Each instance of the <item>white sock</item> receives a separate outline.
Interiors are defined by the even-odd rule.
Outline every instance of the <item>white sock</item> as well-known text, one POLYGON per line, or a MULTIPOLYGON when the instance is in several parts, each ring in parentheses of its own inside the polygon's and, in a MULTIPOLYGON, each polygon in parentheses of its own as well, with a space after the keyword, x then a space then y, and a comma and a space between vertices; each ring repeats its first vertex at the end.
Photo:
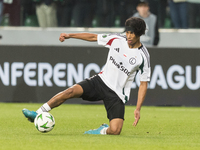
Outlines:
POLYGON ((46 103, 44 104, 35 112, 39 114, 40 113, 45 112, 49 112, 51 110, 50 106, 46 103))
POLYGON ((103 136, 104 135, 108 134, 106 132, 108 128, 109 127, 107 127, 103 128, 100 132, 103 136))

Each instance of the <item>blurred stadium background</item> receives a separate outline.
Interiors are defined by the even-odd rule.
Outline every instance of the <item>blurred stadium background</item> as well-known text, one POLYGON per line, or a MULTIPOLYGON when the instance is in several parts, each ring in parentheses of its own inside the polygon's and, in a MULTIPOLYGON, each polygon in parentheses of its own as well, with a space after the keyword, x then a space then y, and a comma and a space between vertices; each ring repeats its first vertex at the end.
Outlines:
MULTIPOLYGON (((119 9, 115 4, 120 4, 122 8, 126 7, 127 9, 122 10, 128 14, 128 6, 133 3, 127 0, 124 1, 116 0, 109 1, 108 7, 114 9, 110 9, 108 14, 103 17, 109 16, 112 23, 108 25, 104 25, 98 24, 98 12, 96 8, 102 8, 98 1, 80 0, 73 3, 84 3, 90 2, 90 7, 84 8, 92 8, 93 14, 90 25, 76 26, 72 17, 69 25, 52 27, 40 27, 37 20, 36 9, 36 1, 26 0, 6 0, 0 1, 3 5, 2 17, 0 31, 0 94, 0 102, 30 102, 41 103, 45 102, 55 94, 60 91, 100 71, 105 62, 108 50, 103 47, 98 46, 96 42, 87 42, 79 40, 70 39, 61 44, 58 40, 60 33, 86 32, 99 33, 110 33, 123 32, 124 28, 120 23, 122 18, 119 9), (118 11, 115 11, 116 6, 118 11)), ((144 105, 167 106, 200 106, 200 97, 199 93, 200 85, 200 65, 199 61, 200 51, 200 30, 198 26, 185 28, 175 28, 171 20, 170 15, 168 2, 165 1, 166 6, 162 9, 161 0, 152 0, 151 10, 158 14, 160 40, 157 46, 152 46, 148 47, 151 57, 152 77, 146 99, 144 105), (165 15, 160 15, 162 10, 165 15)), ((138 79, 133 83, 130 102, 127 104, 135 105, 138 85, 138 79)), ((78 99, 75 101, 70 99, 67 103, 87 103, 78 99)), ((57 11, 59 10, 59 6, 64 1, 57 1, 57 11)), ((75 8, 74 4, 72 12, 72 15, 75 8)), ((200 17, 198 12, 197 21, 200 17)), ((135 10, 133 7, 131 13, 135 10)))

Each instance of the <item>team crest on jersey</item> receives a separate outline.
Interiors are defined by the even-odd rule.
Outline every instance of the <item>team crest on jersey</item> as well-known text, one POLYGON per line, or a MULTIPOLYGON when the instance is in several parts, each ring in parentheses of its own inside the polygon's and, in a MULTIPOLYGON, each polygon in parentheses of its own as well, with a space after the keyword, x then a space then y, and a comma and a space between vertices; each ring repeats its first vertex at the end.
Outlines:
POLYGON ((106 38, 108 36, 106 35, 102 35, 103 38, 106 38))
POLYGON ((133 57, 129 59, 129 63, 132 65, 134 65, 136 63, 136 59, 133 57))

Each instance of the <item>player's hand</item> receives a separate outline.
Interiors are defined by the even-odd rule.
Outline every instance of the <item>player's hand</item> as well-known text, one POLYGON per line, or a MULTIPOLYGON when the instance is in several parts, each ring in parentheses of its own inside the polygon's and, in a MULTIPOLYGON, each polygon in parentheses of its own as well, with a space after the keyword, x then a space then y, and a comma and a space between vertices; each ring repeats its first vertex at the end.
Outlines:
POLYGON ((69 34, 63 33, 61 33, 59 39, 62 43, 63 41, 64 43, 65 39, 69 39, 69 37, 70 39, 69 34))
POLYGON ((135 110, 134 112, 135 120, 133 124, 133 126, 136 126, 139 121, 140 117, 140 111, 139 110, 135 110))

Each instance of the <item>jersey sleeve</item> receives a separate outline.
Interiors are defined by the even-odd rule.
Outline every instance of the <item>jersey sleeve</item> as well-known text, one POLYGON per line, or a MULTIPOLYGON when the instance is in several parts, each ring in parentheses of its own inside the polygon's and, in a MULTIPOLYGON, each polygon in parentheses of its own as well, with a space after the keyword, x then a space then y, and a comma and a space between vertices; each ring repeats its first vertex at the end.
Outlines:
POLYGON ((148 55, 149 56, 145 55, 142 55, 143 59, 143 63, 142 64, 139 68, 140 68, 139 72, 140 76, 140 81, 150 81, 151 68, 150 65, 150 56, 148 55))
POLYGON ((114 39, 118 39, 121 38, 114 34, 98 34, 97 40, 98 44, 98 45, 102 45, 109 48, 111 45, 114 39))

